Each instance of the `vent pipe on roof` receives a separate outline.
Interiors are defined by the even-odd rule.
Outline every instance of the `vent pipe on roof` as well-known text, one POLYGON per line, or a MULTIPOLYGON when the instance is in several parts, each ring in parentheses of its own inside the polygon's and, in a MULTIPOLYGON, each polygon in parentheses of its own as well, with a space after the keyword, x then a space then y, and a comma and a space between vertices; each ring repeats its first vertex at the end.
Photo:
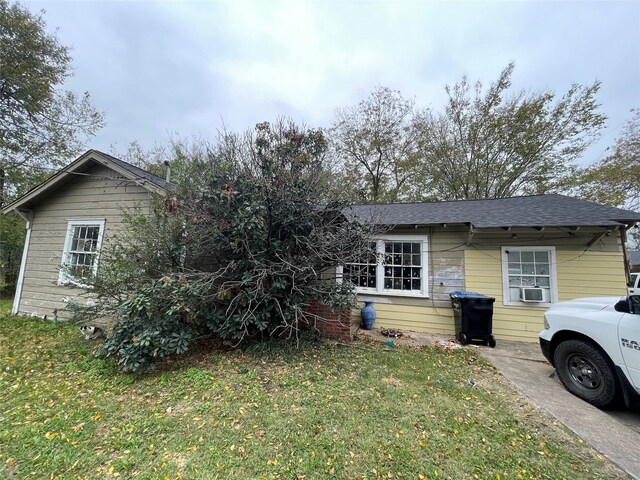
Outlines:
POLYGON ((167 160, 166 160, 163 162, 166 167, 165 181, 168 183, 170 182, 171 172, 170 162, 167 160))

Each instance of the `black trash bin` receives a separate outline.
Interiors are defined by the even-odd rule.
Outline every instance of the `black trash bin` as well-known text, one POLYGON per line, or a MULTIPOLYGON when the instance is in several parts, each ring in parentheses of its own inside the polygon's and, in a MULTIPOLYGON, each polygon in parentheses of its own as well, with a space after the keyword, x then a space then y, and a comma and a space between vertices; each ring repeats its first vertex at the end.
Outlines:
POLYGON ((461 344, 465 345, 474 340, 481 340, 484 344, 494 348, 496 344, 496 340, 492 333, 492 327, 493 305, 495 298, 473 292, 463 291, 455 291, 450 293, 450 296, 454 313, 455 329, 457 337, 461 344))

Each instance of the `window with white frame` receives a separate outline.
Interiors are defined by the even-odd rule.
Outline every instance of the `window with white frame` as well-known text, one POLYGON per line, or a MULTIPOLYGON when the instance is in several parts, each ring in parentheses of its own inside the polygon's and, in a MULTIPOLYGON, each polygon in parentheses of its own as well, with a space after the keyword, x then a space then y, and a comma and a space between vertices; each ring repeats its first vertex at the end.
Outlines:
POLYGON ((557 301, 557 286, 555 270, 555 247, 502 247, 503 300, 504 305, 515 305, 546 306, 557 301))
POLYGON ((89 286, 97 271, 100 249, 104 232, 105 220, 70 220, 68 224, 59 279, 59 284, 72 284, 85 287, 89 286))
POLYGON ((356 291, 360 293, 371 293, 392 295, 423 296, 428 296, 427 279, 427 262, 428 244, 426 236, 396 236, 379 239, 370 244, 371 250, 360 261, 344 265, 342 269, 342 278, 351 282, 356 286, 356 291))
POLYGON ((355 262, 344 265, 342 272, 343 278, 351 282, 360 290, 365 290, 375 292, 376 288, 377 263, 377 242, 370 242, 368 250, 355 262))

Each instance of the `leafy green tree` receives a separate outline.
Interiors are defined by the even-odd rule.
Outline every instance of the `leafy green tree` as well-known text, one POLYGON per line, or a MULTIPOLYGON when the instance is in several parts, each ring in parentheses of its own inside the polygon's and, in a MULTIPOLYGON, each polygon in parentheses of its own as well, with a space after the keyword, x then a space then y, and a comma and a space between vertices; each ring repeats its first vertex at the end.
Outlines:
POLYGON ((338 283, 331 273, 335 266, 354 261, 368 249, 373 230, 371 226, 347 221, 343 212, 346 205, 327 194, 324 177, 327 142, 321 131, 301 128, 289 122, 281 121, 275 124, 263 123, 245 135, 223 134, 217 144, 200 146, 184 156, 175 191, 158 202, 150 215, 131 213, 127 220, 130 232, 101 257, 101 266, 92 291, 99 311, 115 313, 119 320, 101 349, 102 354, 116 358, 122 369, 133 371, 149 369, 164 357, 185 352, 198 337, 212 335, 238 342, 248 337, 285 336, 295 338, 303 325, 314 326, 317 319, 307 308, 311 299, 339 308, 351 307, 355 300, 352 284, 338 283))
POLYGON ((413 101, 405 100, 399 92, 380 86, 373 90, 367 98, 355 106, 338 109, 330 133, 336 157, 342 161, 343 184, 348 184, 351 191, 356 192, 355 200, 376 202, 401 200, 406 198, 410 181, 415 172, 416 163, 414 134, 411 124, 414 106, 413 101))
MULTIPOLYGON (((52 167, 60 166, 79 153, 84 145, 83 141, 94 134, 103 124, 103 116, 92 108, 87 92, 80 96, 62 89, 63 82, 71 75, 71 59, 68 48, 60 44, 56 36, 46 32, 46 24, 41 14, 35 15, 19 4, 0 0, 0 206, 44 180, 51 173, 52 167)), ((0 282, 4 287, 5 293, 9 294, 18 269, 24 234, 24 221, 16 217, 8 217, 0 213, 0 282)))
MULTIPOLYGON (((631 110, 633 116, 625 125, 620 135, 616 140, 610 154, 600 161, 583 170, 572 180, 570 185, 578 196, 599 203, 630 209, 636 211, 640 210, 640 109, 631 110)), ((634 248, 640 248, 640 234, 636 228, 629 231, 629 245, 634 248)))
MULTIPOLYGON (((131 142, 125 151, 121 152, 112 147, 111 154, 120 159, 164 178, 169 167, 171 180, 174 184, 191 186, 201 178, 199 168, 210 159, 215 146, 209 142, 197 136, 189 137, 174 136, 165 143, 155 143, 151 148, 144 148, 136 141, 131 142)), ((223 131, 221 137, 228 135, 223 131)))
POLYGON ((34 184, 26 179, 40 180, 39 175, 34 179, 26 173, 42 172, 42 167, 61 165, 80 152, 84 145, 84 140, 94 134, 103 124, 103 116, 91 106, 88 93, 78 95, 62 88, 63 83, 71 74, 71 59, 68 47, 61 45, 55 34, 48 33, 42 13, 35 15, 18 3, 0 0, 0 205, 9 197, 34 184))
POLYGON ((586 199, 600 203, 632 209, 640 209, 640 110, 632 110, 633 116, 625 125, 620 135, 615 141, 611 153, 602 160, 582 171, 578 181, 578 193, 586 199))
POLYGON ((443 200, 495 198, 526 194, 541 194, 556 190, 562 179, 571 174, 574 163, 598 135, 605 123, 605 116, 597 111, 599 105, 595 99, 601 83, 596 82, 589 86, 574 85, 561 97, 550 91, 535 94, 523 90, 509 95, 514 67, 513 62, 503 70, 497 80, 485 90, 480 82, 472 86, 466 77, 453 86, 445 86, 448 99, 444 112, 438 113, 428 108, 419 113, 414 121, 422 169, 421 174, 415 178, 428 194, 443 200))

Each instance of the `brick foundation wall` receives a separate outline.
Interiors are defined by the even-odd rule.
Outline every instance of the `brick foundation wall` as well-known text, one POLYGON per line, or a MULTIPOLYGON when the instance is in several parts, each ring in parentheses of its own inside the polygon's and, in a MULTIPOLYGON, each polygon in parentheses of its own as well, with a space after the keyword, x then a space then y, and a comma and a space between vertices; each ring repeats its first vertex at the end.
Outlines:
POLYGON ((313 299, 310 302, 307 312, 318 317, 315 320, 315 327, 326 337, 349 341, 353 339, 351 331, 351 309, 335 310, 328 306, 313 299))

